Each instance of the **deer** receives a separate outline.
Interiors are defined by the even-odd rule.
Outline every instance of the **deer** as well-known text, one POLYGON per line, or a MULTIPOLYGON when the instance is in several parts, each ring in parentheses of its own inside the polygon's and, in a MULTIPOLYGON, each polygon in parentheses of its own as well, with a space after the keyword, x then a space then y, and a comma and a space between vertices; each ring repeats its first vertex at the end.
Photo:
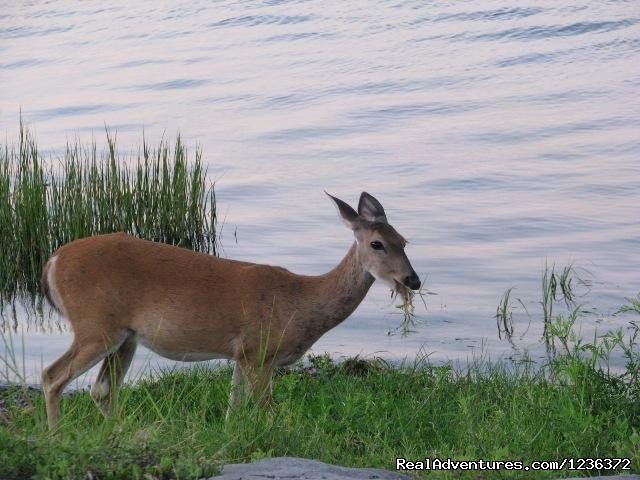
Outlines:
POLYGON ((225 359, 234 361, 227 415, 246 398, 257 399, 260 404, 270 405, 272 400, 271 383, 274 368, 295 363, 324 334, 345 320, 359 305, 376 279, 385 283, 404 299, 422 284, 405 253, 406 240, 389 224, 383 206, 371 195, 362 191, 357 211, 343 201, 325 192, 334 203, 343 222, 354 234, 355 240, 342 260, 329 272, 317 276, 299 275, 281 267, 222 258, 176 246, 145 240, 123 233, 104 234, 75 240, 56 250, 44 266, 41 280, 44 297, 70 324, 74 337, 69 349, 43 371, 42 382, 49 428, 54 428, 59 423, 61 394, 67 385, 102 360, 102 365, 89 392, 103 416, 110 417, 117 390, 121 385, 139 343, 167 359, 182 361, 225 359))

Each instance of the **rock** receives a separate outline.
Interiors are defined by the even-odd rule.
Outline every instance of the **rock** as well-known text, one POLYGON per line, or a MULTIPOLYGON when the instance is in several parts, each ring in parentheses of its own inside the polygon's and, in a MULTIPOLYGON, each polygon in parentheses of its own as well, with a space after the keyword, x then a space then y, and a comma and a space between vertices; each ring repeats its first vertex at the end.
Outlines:
POLYGON ((220 476, 212 477, 208 480, 258 480, 262 479, 273 480, 294 480, 298 479, 311 480, 367 479, 374 480, 408 480, 408 476, 395 472, 380 469, 364 468, 352 468, 336 466, 313 460, 290 457, 279 457, 265 459, 249 464, 235 464, 225 465, 220 476))
POLYGON ((640 475, 630 474, 626 475, 625 473, 621 475, 608 476, 586 477, 573 478, 569 480, 640 480, 640 475))
MULTIPOLYGON (((207 480, 339 480, 360 479, 371 480, 409 480, 409 476, 396 472, 379 469, 367 468, 351 468, 332 465, 314 460, 290 457, 279 457, 264 459, 253 463, 243 464, 235 464, 225 465, 220 476, 212 477, 207 480)), ((574 478, 570 480, 640 480, 640 475, 603 476, 584 478, 574 478)))

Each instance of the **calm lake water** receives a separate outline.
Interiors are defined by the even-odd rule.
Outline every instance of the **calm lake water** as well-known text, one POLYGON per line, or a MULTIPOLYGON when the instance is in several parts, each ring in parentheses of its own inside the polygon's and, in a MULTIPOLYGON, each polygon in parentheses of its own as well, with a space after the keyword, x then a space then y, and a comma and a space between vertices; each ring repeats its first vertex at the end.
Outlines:
MULTIPOLYGON (((284 266, 298 273, 317 274, 331 269, 351 245, 351 233, 342 226, 323 189, 355 205, 362 189, 374 194, 384 205, 392 224, 411 241, 407 253, 430 291, 427 310, 417 307, 423 323, 408 338, 386 333, 401 323, 385 287, 376 284, 355 314, 316 344, 315 352, 412 359, 421 348, 435 360, 464 360, 483 351, 493 358, 512 355, 514 348, 498 339, 494 316, 499 297, 511 285, 527 307, 532 321, 520 309, 514 314, 518 348, 540 355, 540 280, 545 261, 576 265, 593 284, 583 302, 590 313, 582 326, 584 333, 625 325, 629 319, 611 314, 640 288, 640 4, 636 1, 353 1, 178 2, 54 1, 0 3, 0 132, 11 142, 17 138, 19 111, 35 133, 41 150, 55 156, 69 139, 104 141, 104 124, 116 131, 121 152, 136 151, 143 131, 152 142, 180 131, 192 150, 200 144, 217 190, 224 256, 284 266)), ((37 378, 39 369, 62 353, 70 341, 69 333, 43 333, 32 327, 20 305, 17 342, 24 342, 27 376, 37 378)), ((142 350, 137 355, 138 369, 157 358, 142 350)))

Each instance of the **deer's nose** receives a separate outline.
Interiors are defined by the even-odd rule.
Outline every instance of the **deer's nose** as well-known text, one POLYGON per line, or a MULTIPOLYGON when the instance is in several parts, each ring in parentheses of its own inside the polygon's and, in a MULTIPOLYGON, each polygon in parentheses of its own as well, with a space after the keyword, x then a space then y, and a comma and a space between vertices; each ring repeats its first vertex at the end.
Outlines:
POLYGON ((405 277, 404 282, 403 280, 404 285, 408 287, 413 290, 417 290, 420 288, 421 284, 420 278, 418 276, 415 271, 412 271, 411 275, 405 277))

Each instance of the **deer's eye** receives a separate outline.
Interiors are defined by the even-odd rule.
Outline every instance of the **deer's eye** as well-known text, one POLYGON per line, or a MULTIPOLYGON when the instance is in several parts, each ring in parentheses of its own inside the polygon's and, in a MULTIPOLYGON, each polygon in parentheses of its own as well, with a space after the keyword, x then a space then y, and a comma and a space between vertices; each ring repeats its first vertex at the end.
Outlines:
POLYGON ((374 250, 384 250, 384 246, 381 242, 376 240, 371 242, 370 245, 374 250))

